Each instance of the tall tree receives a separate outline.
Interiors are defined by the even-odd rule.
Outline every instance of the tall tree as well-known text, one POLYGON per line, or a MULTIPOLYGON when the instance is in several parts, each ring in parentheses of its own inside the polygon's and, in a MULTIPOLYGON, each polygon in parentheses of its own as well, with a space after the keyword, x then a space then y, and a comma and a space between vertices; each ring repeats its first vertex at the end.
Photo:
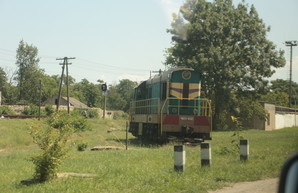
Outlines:
POLYGON ((121 95, 118 91, 117 86, 110 86, 108 90, 107 103, 107 108, 113 110, 124 110, 124 109, 127 104, 127 102, 121 95))
MULTIPOLYGON (((284 93, 284 96, 286 93, 288 97, 289 92, 289 88, 290 82, 289 80, 277 79, 275 80, 273 80, 270 82, 271 84, 270 88, 272 92, 277 93, 284 93)), ((293 106, 298 104, 298 84, 296 82, 292 82, 292 100, 291 102, 293 106)), ((289 104, 285 102, 287 101, 285 101, 281 104, 278 105, 286 106, 289 104)))
POLYGON ((82 79, 81 82, 78 83, 73 86, 73 88, 72 95, 79 99, 81 101, 85 103, 90 107, 100 107, 101 105, 102 96, 101 91, 99 85, 94 84, 90 82, 86 79, 82 79))
POLYGON ((220 116, 222 112, 229 111, 231 101, 234 94, 243 93, 247 90, 253 90, 257 92, 263 91, 268 82, 263 79, 270 77, 274 72, 273 67, 277 68, 285 66, 285 60, 283 56, 283 51, 277 51, 275 45, 267 39, 266 35, 269 30, 260 18, 254 6, 250 7, 242 2, 234 6, 232 0, 214 0, 214 2, 209 2, 205 0, 187 0, 185 4, 181 7, 179 15, 174 17, 172 24, 172 28, 167 31, 173 35, 172 47, 167 50, 166 64, 174 66, 185 66, 192 67, 201 74, 202 80, 202 88, 206 96, 214 101, 214 115, 213 119, 215 128, 220 128, 220 116))
POLYGON ((39 82, 41 79, 43 75, 43 71, 39 68, 38 64, 40 60, 38 57, 38 50, 35 46, 31 45, 29 45, 22 40, 21 40, 18 47, 16 57, 16 64, 18 68, 18 70, 16 78, 18 85, 17 84, 19 91, 19 100, 23 103, 32 103, 37 104, 38 102, 38 93, 37 91, 39 87, 39 82))
POLYGON ((2 100, 2 104, 5 100, 7 89, 7 76, 4 70, 2 70, 4 69, 0 67, 0 89, 1 95, 3 102, 2 100))
POLYGON ((122 110, 126 112, 128 111, 130 107, 130 103, 133 93, 133 89, 137 86, 137 82, 134 82, 128 79, 123 79, 122 81, 121 79, 118 85, 116 85, 116 88, 122 99, 123 98, 126 102, 126 104, 122 110))

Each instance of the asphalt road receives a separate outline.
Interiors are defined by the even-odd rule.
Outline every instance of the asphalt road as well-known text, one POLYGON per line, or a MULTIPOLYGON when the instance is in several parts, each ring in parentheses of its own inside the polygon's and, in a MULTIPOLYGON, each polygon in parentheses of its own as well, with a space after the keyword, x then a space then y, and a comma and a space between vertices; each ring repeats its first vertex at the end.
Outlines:
POLYGON ((269 179, 251 182, 244 182, 232 184, 231 185, 230 187, 226 187, 222 189, 214 191, 210 191, 207 193, 277 193, 278 183, 278 178, 272 178, 274 179, 269 179))

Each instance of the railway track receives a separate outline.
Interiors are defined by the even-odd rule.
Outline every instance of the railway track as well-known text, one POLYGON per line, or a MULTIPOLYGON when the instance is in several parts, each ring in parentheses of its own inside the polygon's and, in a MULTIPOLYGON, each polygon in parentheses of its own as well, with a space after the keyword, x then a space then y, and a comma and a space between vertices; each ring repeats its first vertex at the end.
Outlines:
MULTIPOLYGON (((6 115, 0 114, 0 118, 3 119, 32 119, 39 118, 39 116, 27 115, 6 115)), ((45 118, 48 116, 40 116, 40 118, 45 118)))

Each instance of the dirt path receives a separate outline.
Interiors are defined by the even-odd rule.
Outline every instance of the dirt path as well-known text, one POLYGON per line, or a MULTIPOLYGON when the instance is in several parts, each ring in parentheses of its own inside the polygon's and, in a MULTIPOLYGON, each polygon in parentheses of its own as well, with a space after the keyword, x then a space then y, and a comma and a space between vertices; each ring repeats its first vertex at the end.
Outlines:
POLYGON ((220 190, 213 191, 209 191, 209 193, 275 193, 277 192, 278 184, 278 178, 272 178, 274 179, 269 179, 251 182, 243 182, 239 183, 231 184, 231 187, 226 187, 220 190))

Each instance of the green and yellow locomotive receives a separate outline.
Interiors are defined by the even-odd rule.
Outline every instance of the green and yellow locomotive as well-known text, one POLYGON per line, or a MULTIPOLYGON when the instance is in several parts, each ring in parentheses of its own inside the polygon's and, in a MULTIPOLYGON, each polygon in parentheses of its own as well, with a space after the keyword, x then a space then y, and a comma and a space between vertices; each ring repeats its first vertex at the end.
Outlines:
POLYGON ((176 67, 160 73, 152 78, 142 82, 135 88, 133 100, 131 103, 130 116, 130 126, 129 130, 134 136, 155 141, 163 141, 170 138, 187 139, 199 139, 203 140, 207 139, 211 139, 210 134, 212 129, 211 110, 211 101, 209 100, 200 98, 200 93, 201 81, 199 73, 190 68, 180 67, 176 67))

